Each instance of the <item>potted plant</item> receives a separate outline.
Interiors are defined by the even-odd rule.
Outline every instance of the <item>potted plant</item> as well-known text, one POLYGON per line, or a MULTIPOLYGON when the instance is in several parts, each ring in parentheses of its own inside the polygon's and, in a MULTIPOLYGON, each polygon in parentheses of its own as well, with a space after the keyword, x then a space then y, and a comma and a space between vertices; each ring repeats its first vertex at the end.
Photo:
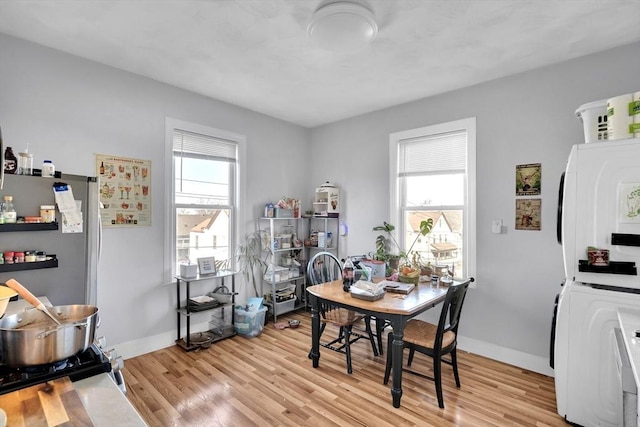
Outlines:
POLYGON ((255 296, 259 296, 258 285, 266 271, 268 265, 266 262, 267 253, 264 249, 263 245, 263 241, 266 235, 265 230, 257 230, 246 235, 244 243, 239 244, 237 248, 236 254, 238 266, 238 270, 242 273, 246 283, 252 285, 255 296))
POLYGON ((383 225, 374 227, 372 231, 384 231, 386 235, 379 235, 376 239, 376 252, 374 258, 387 262, 389 267, 392 268, 390 261, 394 259, 404 261, 400 267, 400 279, 407 278, 417 282, 421 271, 421 255, 417 252, 413 252, 413 248, 420 237, 429 234, 433 226, 433 220, 429 218, 420 222, 419 231, 416 237, 407 251, 403 251, 393 234, 395 227, 391 224, 384 221, 383 225), (391 244, 399 251, 397 255, 392 254, 391 244))

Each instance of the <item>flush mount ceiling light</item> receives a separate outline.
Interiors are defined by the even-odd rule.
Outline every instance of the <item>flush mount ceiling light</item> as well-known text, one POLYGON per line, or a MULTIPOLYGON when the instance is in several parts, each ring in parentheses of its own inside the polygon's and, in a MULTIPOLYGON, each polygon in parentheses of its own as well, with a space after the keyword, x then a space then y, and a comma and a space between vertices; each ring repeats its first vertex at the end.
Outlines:
POLYGON ((329 50, 346 52, 357 49, 366 45, 374 40, 379 30, 373 14, 370 10, 359 4, 348 2, 337 2, 328 4, 320 8, 312 15, 307 28, 307 35, 320 46, 329 50))

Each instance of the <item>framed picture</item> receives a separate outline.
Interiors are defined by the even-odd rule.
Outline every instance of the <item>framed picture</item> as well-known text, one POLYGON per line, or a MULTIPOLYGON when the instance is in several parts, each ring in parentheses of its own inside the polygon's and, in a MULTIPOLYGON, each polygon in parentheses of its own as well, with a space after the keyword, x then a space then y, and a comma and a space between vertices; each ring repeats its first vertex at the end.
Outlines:
POLYGON ((541 230, 541 199, 516 199, 516 207, 515 230, 533 230, 537 231, 541 230))
POLYGON ((524 196, 541 195, 541 166, 540 162, 535 164, 528 164, 516 165, 516 196, 524 196))
POLYGON ((198 258, 197 261, 198 261, 199 271, 201 275, 214 274, 216 273, 215 262, 215 258, 213 257, 205 257, 203 258, 198 258))

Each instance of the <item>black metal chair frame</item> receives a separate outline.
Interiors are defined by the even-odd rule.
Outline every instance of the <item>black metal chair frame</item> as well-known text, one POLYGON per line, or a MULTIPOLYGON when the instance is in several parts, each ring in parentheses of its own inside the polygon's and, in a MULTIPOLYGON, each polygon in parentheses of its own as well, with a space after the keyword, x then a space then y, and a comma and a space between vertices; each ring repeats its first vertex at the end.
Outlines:
MULTIPOLYGON (((458 372, 456 351, 457 345, 457 335, 462 307, 469 285, 475 279, 471 278, 464 282, 450 287, 445 298, 437 327, 433 349, 404 341, 404 348, 409 348, 410 350, 407 366, 411 366, 415 351, 430 356, 433 360, 434 378, 419 372, 403 368, 403 372, 407 372, 435 382, 439 408, 444 408, 441 378, 441 364, 445 363, 452 366, 456 386, 460 389, 460 381, 458 372), (442 348, 444 334, 450 331, 456 335, 452 343, 442 348), (451 360, 446 360, 441 357, 446 354, 450 354, 451 360)), ((388 333, 387 356, 384 379, 383 383, 387 385, 392 367, 391 348, 393 340, 393 332, 388 333)), ((424 322, 420 320, 411 320, 410 322, 424 322)))
MULTIPOLYGON (((338 337, 328 342, 320 343, 321 346, 346 355, 347 363, 347 372, 351 374, 352 370, 351 344, 352 344, 363 338, 369 340, 375 357, 379 354, 371 327, 369 317, 358 313, 326 304, 322 304, 320 308, 320 313, 322 320, 319 333, 321 338, 326 327, 327 323, 340 323, 338 337), (364 318, 365 326, 364 334, 354 331, 354 322, 364 318), (350 321, 349 316, 352 316, 353 321, 350 321), (344 317, 348 317, 346 319, 340 319, 344 317)), ((338 279, 342 276, 342 265, 338 258, 332 253, 328 252, 318 252, 311 259, 307 267, 307 273, 310 284, 314 285, 338 279), (318 271, 316 264, 321 257, 327 257, 334 266, 327 267, 325 266, 321 267, 323 270, 318 271), (334 269, 336 267, 336 271, 329 271, 334 269)))

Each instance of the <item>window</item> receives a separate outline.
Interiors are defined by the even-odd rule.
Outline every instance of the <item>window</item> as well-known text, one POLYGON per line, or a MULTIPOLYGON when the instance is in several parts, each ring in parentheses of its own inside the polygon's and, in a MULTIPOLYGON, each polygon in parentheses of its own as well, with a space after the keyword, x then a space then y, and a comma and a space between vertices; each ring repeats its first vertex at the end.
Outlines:
POLYGON ((413 248, 423 262, 429 262, 433 265, 446 265, 458 280, 475 274, 475 118, 471 118, 397 133, 390 134, 391 184, 392 193, 391 224, 397 224, 398 241, 406 252, 419 231, 421 220, 433 219, 433 227, 429 235, 415 244, 413 248))
POLYGON ((172 173, 167 179, 171 193, 168 215, 170 223, 168 229, 175 231, 165 244, 172 268, 167 274, 172 278, 179 270, 179 264, 183 262, 197 263, 197 259, 203 257, 214 257, 218 266, 232 268, 237 231, 236 227, 239 195, 239 166, 240 148, 244 141, 243 137, 219 130, 167 119, 167 136, 170 154, 168 156, 168 168, 172 173))

